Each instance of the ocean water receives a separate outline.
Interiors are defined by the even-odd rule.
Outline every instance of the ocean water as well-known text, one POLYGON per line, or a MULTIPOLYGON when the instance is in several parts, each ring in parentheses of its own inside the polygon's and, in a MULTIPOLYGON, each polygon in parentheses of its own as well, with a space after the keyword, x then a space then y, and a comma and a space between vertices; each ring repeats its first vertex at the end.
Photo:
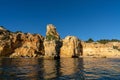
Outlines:
POLYGON ((120 59, 100 58, 61 58, 60 60, 44 59, 26 58, 1 58, 0 61, 0 80, 120 80, 120 59))

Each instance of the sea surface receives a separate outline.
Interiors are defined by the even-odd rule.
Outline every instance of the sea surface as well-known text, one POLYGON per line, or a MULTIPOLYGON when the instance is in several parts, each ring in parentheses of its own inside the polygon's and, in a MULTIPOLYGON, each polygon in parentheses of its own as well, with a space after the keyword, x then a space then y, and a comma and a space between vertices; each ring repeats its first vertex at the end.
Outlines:
POLYGON ((108 58, 61 58, 60 60, 44 59, 26 58, 1 58, 0 61, 0 80, 120 80, 120 59, 108 58))

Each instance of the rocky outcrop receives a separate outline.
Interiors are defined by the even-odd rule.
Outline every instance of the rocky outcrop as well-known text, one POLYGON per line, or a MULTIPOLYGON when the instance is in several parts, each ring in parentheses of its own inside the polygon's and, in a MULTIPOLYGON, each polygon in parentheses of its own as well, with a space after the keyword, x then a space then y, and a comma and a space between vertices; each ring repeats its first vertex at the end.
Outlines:
POLYGON ((38 34, 34 34, 26 33, 27 34, 19 32, 15 33, 9 31, 2 27, 0 27, 0 56, 11 57, 37 57, 41 55, 44 55, 44 47, 43 45, 44 37, 42 37, 42 36, 38 34))
POLYGON ((86 57, 104 57, 102 58, 111 57, 120 57, 120 42, 109 42, 105 44, 97 43, 98 42, 88 43, 82 42, 83 48, 83 54, 84 52, 83 56, 86 57))
POLYGON ((64 40, 63 38, 62 48, 61 46, 60 52, 60 56, 63 57, 78 57, 82 55, 82 49, 83 51, 82 47, 81 42, 77 37, 73 36, 67 36, 64 40))
POLYGON ((44 55, 44 49, 43 42, 44 38, 40 35, 38 34, 34 34, 26 33, 28 34, 19 33, 15 35, 17 36, 15 37, 14 38, 12 42, 14 51, 11 56, 10 54, 10 57, 39 57, 40 55, 44 55))
POLYGON ((82 55, 82 48, 81 41, 77 38, 73 36, 67 36, 65 39, 61 40, 58 33, 57 34, 56 28, 52 25, 51 24, 47 26, 46 39, 45 37, 44 44, 45 56, 43 57, 51 57, 55 58, 60 56, 61 57, 78 57, 82 55))
POLYGON ((0 29, 0 56, 8 56, 15 50, 10 49, 12 48, 11 35, 10 31, 6 30, 5 28, 1 26, 0 29))
POLYGON ((1 56, 16 57, 39 57, 41 56, 45 58, 52 58, 69 57, 80 57, 78 56, 82 55, 82 50, 81 41, 77 38, 73 36, 69 36, 62 40, 61 40, 59 35, 58 32, 57 32, 55 27, 51 24, 50 24, 48 25, 47 26, 47 30, 45 40, 41 35, 37 34, 33 34, 27 33, 18 32, 14 33, 7 30, 1 27, 0 30, 0 42, 1 40, 0 49, 0 54, 1 56))
POLYGON ((61 42, 59 41, 53 40, 49 41, 45 40, 44 43, 45 56, 43 57, 48 58, 60 58, 60 52, 61 42))
POLYGON ((81 57, 79 56, 88 57, 118 57, 119 59, 120 55, 120 42, 109 42, 105 44, 103 44, 96 42, 87 43, 78 39, 77 37, 73 36, 68 36, 64 38, 66 39, 60 39, 60 37, 57 31, 56 30, 55 26, 51 24, 47 25, 46 37, 45 38, 42 36, 38 34, 34 34, 18 32, 12 32, 8 30, 1 26, 0 29, 0 56, 5 57, 12 57, 10 58, 17 57, 37 57, 52 58, 69 57, 81 57))
POLYGON ((59 34, 57 32, 55 27, 51 24, 50 24, 46 26, 48 27, 47 28, 46 37, 44 41, 44 46, 45 54, 44 58, 60 58, 60 48, 62 43, 61 43, 59 34))
POLYGON ((60 38, 59 34, 58 34, 54 25, 50 24, 47 25, 46 38, 48 40, 59 40, 60 38))

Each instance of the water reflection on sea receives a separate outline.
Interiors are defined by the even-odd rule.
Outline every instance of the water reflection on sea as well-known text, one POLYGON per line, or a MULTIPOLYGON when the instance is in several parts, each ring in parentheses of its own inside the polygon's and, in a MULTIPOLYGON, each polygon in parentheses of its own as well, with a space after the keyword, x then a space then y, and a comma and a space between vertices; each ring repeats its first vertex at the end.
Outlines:
POLYGON ((116 59, 98 58, 63 58, 59 60, 45 59, 25 58, 1 58, 0 61, 0 80, 120 80, 120 59, 116 59))

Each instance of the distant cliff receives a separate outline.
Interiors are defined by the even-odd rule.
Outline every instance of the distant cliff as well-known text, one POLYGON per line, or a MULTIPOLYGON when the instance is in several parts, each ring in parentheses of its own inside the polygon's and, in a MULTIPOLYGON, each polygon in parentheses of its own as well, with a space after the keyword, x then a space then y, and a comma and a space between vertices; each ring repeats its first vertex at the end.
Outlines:
POLYGON ((50 24, 48 25, 47 26, 46 35, 44 38, 42 35, 38 34, 23 33, 19 31, 16 32, 12 32, 8 30, 1 26, 0 29, 0 56, 3 57, 9 57, 13 58, 24 57, 35 57, 52 58, 69 57, 104 57, 102 58, 111 57, 120 57, 120 42, 111 42, 104 44, 103 44, 96 42, 87 43, 78 39, 77 37, 73 36, 68 36, 63 39, 60 38, 60 36, 57 31, 54 25, 50 24))
POLYGON ((105 44, 97 43, 99 42, 94 42, 90 43, 82 42, 83 48, 83 56, 86 57, 100 57, 104 58, 109 57, 114 58, 112 57, 116 58, 114 57, 120 58, 120 42, 109 42, 105 44))

